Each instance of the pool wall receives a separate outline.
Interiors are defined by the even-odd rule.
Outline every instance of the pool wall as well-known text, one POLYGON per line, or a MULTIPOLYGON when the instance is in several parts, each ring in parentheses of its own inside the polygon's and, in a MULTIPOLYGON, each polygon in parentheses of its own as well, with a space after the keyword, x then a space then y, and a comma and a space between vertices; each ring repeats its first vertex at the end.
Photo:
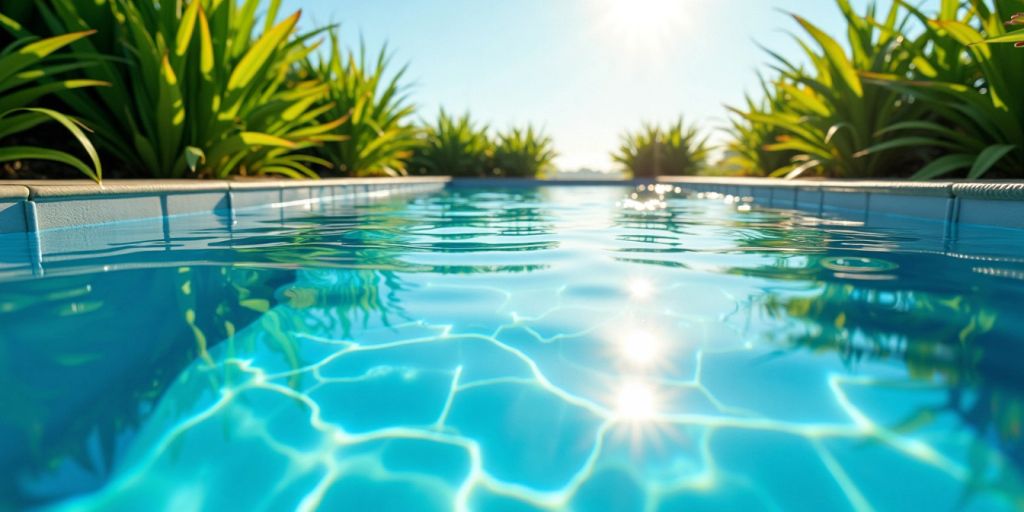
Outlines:
POLYGON ((984 225, 990 227, 1024 228, 1024 182, 911 182, 889 181, 789 181, 752 178, 716 179, 690 178, 668 178, 663 180, 697 192, 714 192, 752 198, 756 204, 777 208, 797 209, 820 215, 833 214, 867 222, 874 218, 898 216, 943 222, 951 231, 965 225, 984 225))
POLYGON ((445 177, 424 178, 329 179, 310 181, 280 180, 262 181, 136 180, 107 180, 102 186, 79 180, 29 181, 0 183, 0 233, 32 232, 120 221, 171 217, 195 214, 232 216, 234 212, 248 208, 283 207, 334 201, 361 201, 401 194, 420 194, 440 191, 450 179, 445 177))

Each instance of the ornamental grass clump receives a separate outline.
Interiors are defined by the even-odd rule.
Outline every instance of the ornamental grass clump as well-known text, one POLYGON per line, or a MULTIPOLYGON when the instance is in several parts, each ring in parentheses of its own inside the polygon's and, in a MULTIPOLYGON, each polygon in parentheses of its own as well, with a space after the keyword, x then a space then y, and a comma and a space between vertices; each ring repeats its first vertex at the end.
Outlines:
POLYGON ((681 118, 663 127, 652 124, 645 124, 639 131, 623 133, 621 145, 611 157, 635 178, 652 178, 662 175, 694 175, 706 167, 710 149, 707 136, 702 136, 697 127, 688 125, 681 118))
POLYGON ((316 46, 317 31, 297 33, 299 11, 278 21, 279 0, 269 2, 262 19, 257 15, 261 0, 195 0, 188 2, 160 2, 152 0, 50 0, 38 2, 40 15, 51 32, 96 30, 95 36, 72 43, 75 54, 101 56, 95 65, 78 70, 81 77, 109 83, 110 87, 64 91, 59 95, 70 109, 95 131, 97 144, 136 176, 167 178, 191 176, 222 178, 232 174, 255 175, 277 174, 316 177, 313 167, 330 164, 303 151, 339 137, 331 132, 341 123, 321 120, 326 106, 318 107, 329 90, 319 77, 297 75, 296 68, 316 46))
POLYGON ((895 137, 889 144, 867 148, 862 154, 869 155, 890 147, 930 148, 940 156, 918 166, 913 178, 926 179, 950 176, 976 178, 1024 178, 1024 83, 1024 53, 1008 44, 1024 37, 1020 33, 1006 34, 1005 11, 1024 9, 1024 1, 997 1, 993 9, 982 0, 971 0, 969 11, 962 13, 957 0, 943 0, 938 16, 930 17, 910 6, 904 7, 919 20, 924 28, 917 44, 921 48, 919 76, 909 78, 899 74, 866 74, 873 82, 904 94, 928 109, 929 117, 914 123, 895 123, 881 130, 895 137))
POLYGON ((730 112, 728 132, 731 136, 726 144, 724 157, 713 170, 724 174, 744 176, 767 176, 776 170, 784 167, 791 162, 797 152, 772 150, 768 145, 774 143, 785 131, 774 124, 748 119, 746 113, 779 111, 783 106, 784 96, 762 77, 759 77, 762 91, 764 96, 759 100, 749 95, 745 95, 745 108, 727 107, 730 112))
POLYGON ((491 161, 492 173, 499 177, 532 178, 544 178, 554 171, 554 160, 557 156, 552 138, 530 125, 520 128, 512 128, 505 132, 498 134, 495 139, 491 161))
POLYGON ((372 59, 368 58, 364 46, 360 46, 358 55, 352 51, 346 52, 342 49, 336 31, 330 31, 330 48, 326 55, 318 54, 305 61, 304 68, 307 75, 322 80, 326 87, 325 103, 330 106, 321 112, 318 118, 324 123, 331 123, 338 118, 343 120, 332 132, 337 138, 317 148, 316 153, 336 165, 340 174, 350 176, 397 176, 406 174, 408 161, 421 143, 416 126, 411 121, 416 108, 408 101, 406 87, 403 83, 406 67, 389 74, 390 56, 385 47, 372 59))
POLYGON ((800 65, 773 52, 773 75, 762 102, 748 101, 744 108, 735 108, 728 157, 722 167, 726 172, 793 177, 812 175, 847 178, 904 177, 1024 178, 1024 64, 1024 53, 1013 45, 1024 41, 1024 31, 1007 32, 1021 22, 1022 0, 968 1, 942 0, 934 12, 929 13, 903 0, 896 0, 881 18, 872 3, 863 14, 855 13, 847 0, 836 0, 847 24, 847 44, 841 44, 809 21, 793 15, 805 34, 797 39, 810 66, 800 65))
POLYGON ((76 169, 98 183, 102 178, 102 167, 98 155, 87 134, 88 128, 79 120, 53 109, 39 106, 38 102, 51 95, 83 88, 106 86, 110 84, 98 80, 66 78, 70 73, 95 64, 93 60, 79 58, 60 51, 69 45, 92 35, 92 31, 80 31, 42 39, 28 35, 20 24, 0 13, 0 26, 18 39, 0 51, 0 141, 17 137, 44 123, 57 122, 72 135, 89 159, 89 165, 69 152, 33 145, 7 145, 0 147, 0 163, 39 160, 65 165, 76 169))
POLYGON ((487 134, 488 129, 486 125, 477 126, 468 112, 458 117, 451 116, 442 108, 435 123, 424 127, 421 135, 423 142, 415 151, 410 166, 411 170, 417 173, 469 177, 484 177, 493 175, 491 160, 493 153, 493 146, 487 134))
POLYGON ((903 100, 900 92, 864 80, 863 73, 909 74, 912 70, 915 56, 904 44, 903 33, 910 19, 896 3, 879 19, 874 5, 869 5, 864 15, 858 15, 845 0, 839 0, 839 5, 848 27, 846 47, 809 21, 798 15, 792 17, 803 30, 804 36, 797 39, 811 67, 806 68, 778 54, 772 53, 776 75, 770 86, 782 101, 771 101, 766 110, 755 109, 739 112, 749 123, 767 125, 780 131, 762 147, 769 152, 789 152, 793 155, 783 166, 768 170, 772 176, 796 177, 814 175, 848 178, 861 178, 899 174, 909 158, 906 152, 894 151, 898 146, 882 146, 896 137, 884 130, 892 124, 922 120, 928 113, 921 105, 903 100), (869 155, 862 152, 868 147, 878 147, 869 155))

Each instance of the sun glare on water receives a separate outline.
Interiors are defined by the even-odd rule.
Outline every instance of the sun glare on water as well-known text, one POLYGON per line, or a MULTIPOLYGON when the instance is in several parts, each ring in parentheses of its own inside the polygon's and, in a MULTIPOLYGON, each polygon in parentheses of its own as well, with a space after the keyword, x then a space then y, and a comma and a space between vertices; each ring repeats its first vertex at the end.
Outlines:
POLYGON ((655 52, 667 41, 684 28, 687 17, 687 2, 683 0, 601 0, 594 3, 598 6, 600 19, 600 30, 615 43, 629 50, 655 52))
POLYGON ((653 419, 657 413, 658 404, 656 396, 652 388, 647 384, 640 382, 626 382, 619 390, 616 397, 616 416, 620 421, 633 422, 643 422, 653 419))

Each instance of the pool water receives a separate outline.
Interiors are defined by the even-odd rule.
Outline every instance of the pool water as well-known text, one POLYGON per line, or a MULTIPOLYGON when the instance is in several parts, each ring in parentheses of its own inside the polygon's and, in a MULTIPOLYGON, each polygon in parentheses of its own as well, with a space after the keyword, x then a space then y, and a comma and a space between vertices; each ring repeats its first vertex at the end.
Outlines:
POLYGON ((186 217, 44 232, 36 248, 20 234, 0 238, 0 509, 105 510, 602 511, 789 510, 1020 510, 1024 505, 1024 372, 1024 232, 978 228, 947 234, 942 224, 889 217, 862 221, 758 208, 732 197, 687 195, 676 189, 552 186, 493 190, 457 186, 436 195, 362 202, 340 201, 243 212, 232 218, 186 217))

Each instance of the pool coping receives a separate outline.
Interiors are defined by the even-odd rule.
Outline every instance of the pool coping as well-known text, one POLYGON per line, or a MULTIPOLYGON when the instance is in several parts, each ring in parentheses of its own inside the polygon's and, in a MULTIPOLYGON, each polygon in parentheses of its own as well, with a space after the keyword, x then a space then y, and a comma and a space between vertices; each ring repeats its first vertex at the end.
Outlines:
POLYGON ((691 192, 730 195, 761 206, 801 210, 820 215, 844 215, 864 220, 869 217, 892 216, 945 223, 948 232, 966 224, 1024 229, 1024 181, 943 181, 925 182, 870 180, 791 180, 727 177, 664 177, 654 180, 553 180, 426 177, 395 178, 346 178, 311 180, 244 179, 228 180, 106 180, 102 186, 86 180, 46 180, 0 181, 0 233, 36 232, 49 229, 77 227, 111 222, 192 214, 234 215, 236 211, 249 208, 280 207, 354 198, 435 192, 448 187, 530 187, 540 185, 575 186, 645 186, 657 183, 669 184, 691 192))

